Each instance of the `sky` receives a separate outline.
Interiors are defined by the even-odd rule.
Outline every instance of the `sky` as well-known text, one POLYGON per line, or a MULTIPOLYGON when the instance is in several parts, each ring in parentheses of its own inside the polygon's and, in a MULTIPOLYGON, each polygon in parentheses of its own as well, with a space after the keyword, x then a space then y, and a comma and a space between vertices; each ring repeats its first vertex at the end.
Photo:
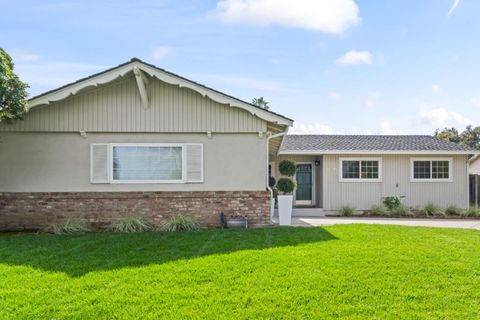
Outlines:
POLYGON ((262 96, 268 101, 272 110, 296 120, 291 133, 318 134, 432 134, 436 128, 453 127, 462 130, 467 125, 480 126, 480 0, 409 0, 395 1, 351 0, 211 0, 197 1, 175 0, 99 0, 43 1, 0 0, 3 13, 0 22, 0 46, 13 56, 16 73, 29 85, 30 97, 127 61, 135 57, 244 100, 262 96))

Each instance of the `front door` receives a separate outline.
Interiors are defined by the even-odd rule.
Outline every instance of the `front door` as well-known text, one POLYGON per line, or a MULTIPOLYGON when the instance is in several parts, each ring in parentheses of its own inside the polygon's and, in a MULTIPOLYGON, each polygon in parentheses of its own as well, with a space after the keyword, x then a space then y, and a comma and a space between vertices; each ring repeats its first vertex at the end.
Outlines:
POLYGON ((313 181, 312 172, 312 164, 297 164, 296 181, 297 185, 296 186, 296 190, 295 205, 312 205, 313 203, 312 191, 313 191, 312 185, 313 181))

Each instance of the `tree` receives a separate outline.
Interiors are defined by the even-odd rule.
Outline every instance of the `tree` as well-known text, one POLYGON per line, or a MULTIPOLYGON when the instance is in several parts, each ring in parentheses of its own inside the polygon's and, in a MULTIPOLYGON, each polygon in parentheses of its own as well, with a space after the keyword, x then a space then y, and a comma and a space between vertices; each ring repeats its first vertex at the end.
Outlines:
POLYGON ((454 142, 475 149, 480 150, 480 127, 472 127, 470 124, 465 130, 459 133, 457 129, 453 128, 445 128, 441 130, 437 129, 435 132, 435 137, 448 141, 454 142))
POLYGON ((259 107, 263 108, 267 110, 269 110, 269 102, 268 102, 262 97, 258 97, 260 98, 254 98, 251 103, 259 107))
POLYGON ((18 76, 13 72, 14 66, 12 59, 1 47, 0 50, 0 122, 11 122, 15 119, 22 119, 24 114, 27 110, 27 91, 28 85, 20 80, 18 76))
POLYGON ((462 142, 461 141, 460 135, 457 129, 453 128, 445 128, 441 130, 439 129, 435 130, 434 136, 443 140, 458 143, 462 142))

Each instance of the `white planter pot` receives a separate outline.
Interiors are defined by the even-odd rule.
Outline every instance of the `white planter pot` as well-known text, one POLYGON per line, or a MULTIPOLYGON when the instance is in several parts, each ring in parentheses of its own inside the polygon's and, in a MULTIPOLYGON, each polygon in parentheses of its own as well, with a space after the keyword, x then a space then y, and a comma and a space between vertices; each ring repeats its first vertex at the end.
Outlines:
POLYGON ((293 200, 293 195, 278 195, 278 204, 279 220, 279 224, 282 226, 287 226, 291 225, 292 210, 293 200))

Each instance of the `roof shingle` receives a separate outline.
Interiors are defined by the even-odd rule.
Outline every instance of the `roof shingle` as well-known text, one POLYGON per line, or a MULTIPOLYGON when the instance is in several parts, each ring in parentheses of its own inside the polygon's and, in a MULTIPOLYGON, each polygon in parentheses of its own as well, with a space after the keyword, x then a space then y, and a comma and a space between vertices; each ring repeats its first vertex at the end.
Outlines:
POLYGON ((446 141, 427 135, 287 135, 283 140, 281 147, 280 152, 324 152, 347 151, 422 151, 446 151, 451 152, 457 151, 461 152, 470 151, 475 152, 474 150, 456 143, 446 141))

